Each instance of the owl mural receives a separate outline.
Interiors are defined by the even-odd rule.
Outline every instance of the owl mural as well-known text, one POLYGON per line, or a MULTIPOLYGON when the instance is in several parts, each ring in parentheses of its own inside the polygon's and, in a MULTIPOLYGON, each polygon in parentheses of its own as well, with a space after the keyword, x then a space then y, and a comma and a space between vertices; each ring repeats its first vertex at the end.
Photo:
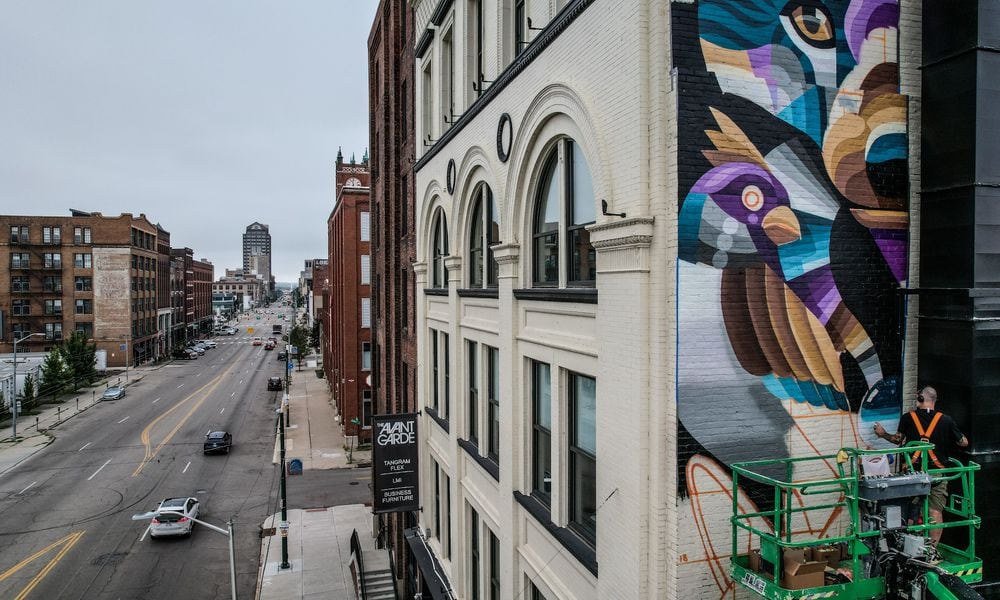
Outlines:
MULTIPOLYGON (((898 2, 887 0, 702 0, 672 3, 675 55, 679 73, 680 145, 678 399, 681 515, 690 514, 691 536, 682 531, 679 574, 692 580, 703 598, 733 597, 736 593, 728 579, 731 498, 729 464, 743 460, 833 454, 841 446, 879 446, 870 425, 877 420, 893 431, 901 414, 901 314, 898 291, 907 274, 907 141, 906 98, 899 93, 897 50, 898 2)), ((835 509, 821 518, 813 514, 795 527, 817 537, 836 533, 843 521, 835 509)), ((753 511, 768 500, 751 489, 741 489, 736 500, 742 511, 753 511)), ((827 473, 797 473, 803 477, 833 474, 834 465, 826 465, 827 473)))

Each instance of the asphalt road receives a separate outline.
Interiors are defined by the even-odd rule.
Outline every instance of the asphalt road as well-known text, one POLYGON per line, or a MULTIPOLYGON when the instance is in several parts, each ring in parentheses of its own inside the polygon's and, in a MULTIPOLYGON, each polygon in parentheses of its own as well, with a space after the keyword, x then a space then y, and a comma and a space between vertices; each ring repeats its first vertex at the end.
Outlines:
MULTIPOLYGON (((258 526, 267 515, 277 512, 278 468, 271 464, 278 393, 266 391, 266 378, 283 373, 272 352, 251 345, 244 319, 239 335, 218 337, 219 346, 195 361, 177 361, 149 374, 128 389, 123 400, 102 403, 53 430, 55 441, 41 452, 0 479, 0 598, 162 600, 228 598, 229 568, 226 536, 197 525, 191 538, 152 540, 146 534, 147 522, 131 521, 131 515, 152 510, 163 497, 194 496, 201 500, 201 520, 221 526, 231 517, 235 521, 238 589, 240 598, 252 598, 256 587, 260 543, 258 526), (234 433, 234 449, 229 455, 203 456, 202 445, 206 432, 220 428, 234 433)), ((289 486, 290 506, 298 487, 304 492, 299 500, 327 506, 333 491, 348 500, 355 490, 364 493, 367 482, 351 484, 352 474, 308 475, 289 486)), ((254 321, 258 335, 270 336, 270 321, 254 321)))

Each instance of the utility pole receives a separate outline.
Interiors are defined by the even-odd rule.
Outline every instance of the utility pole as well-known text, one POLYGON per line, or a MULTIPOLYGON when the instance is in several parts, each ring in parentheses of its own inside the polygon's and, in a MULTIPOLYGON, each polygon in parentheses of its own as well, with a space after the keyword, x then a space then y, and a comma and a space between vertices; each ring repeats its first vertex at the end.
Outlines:
POLYGON ((280 565, 280 569, 287 569, 291 567, 288 558, 287 519, 286 473, 285 448, 285 417, 283 408, 279 410, 280 464, 281 471, 280 482, 280 494, 281 522, 282 535, 281 536, 281 552, 282 559, 280 565))

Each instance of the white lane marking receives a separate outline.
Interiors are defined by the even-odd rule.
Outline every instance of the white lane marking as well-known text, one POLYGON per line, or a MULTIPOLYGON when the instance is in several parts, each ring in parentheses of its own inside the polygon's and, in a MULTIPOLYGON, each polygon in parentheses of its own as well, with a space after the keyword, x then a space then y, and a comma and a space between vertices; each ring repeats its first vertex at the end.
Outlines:
POLYGON ((212 432, 211 428, 210 431, 209 429, 206 433, 206 436, 212 432))
POLYGON ((116 423, 120 424, 128 420, 129 418, 129 416, 126 416, 126 417, 116 423))
POLYGON ((224 413, 225 408, 224 407, 220 410, 220 414, 224 413))
POLYGON ((235 392, 234 391, 231 395, 231 397, 234 397, 235 396, 235 392))
POLYGON ((201 373, 200 372, 196 374, 196 377, 199 377, 201 373))
POLYGON ((78 451, 81 451, 85 449, 92 444, 92 442, 88 442, 88 443, 81 447, 78 451))
POLYGON ((186 473, 191 464, 191 462, 189 461, 182 471, 182 474, 186 473))
POLYGON ((37 481, 34 481, 16 495, 20 495, 32 487, 37 484, 37 481))
POLYGON ((243 380, 242 378, 239 382, 240 386, 241 385, 243 384, 243 380))
POLYGON ((88 481, 92 480, 97 474, 111 462, 111 459, 108 459, 105 463, 92 474, 87 480, 88 481))
POLYGON ((177 386, 178 389, 182 387, 183 387, 184 384, 182 383, 177 386))
POLYGON ((160 400, 162 398, 158 398, 156 399, 151 403, 155 403, 154 404, 160 400))
POLYGON ((151 522, 144 530, 142 535, 139 540, 141 542, 144 540, 147 534, 150 530, 151 528, 151 522))

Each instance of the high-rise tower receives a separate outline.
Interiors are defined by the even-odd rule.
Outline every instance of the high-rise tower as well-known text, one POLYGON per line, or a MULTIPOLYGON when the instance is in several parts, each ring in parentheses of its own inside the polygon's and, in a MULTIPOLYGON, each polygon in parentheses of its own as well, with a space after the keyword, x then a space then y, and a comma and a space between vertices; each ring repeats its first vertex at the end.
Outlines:
POLYGON ((257 273, 263 281, 269 282, 271 277, 271 238, 268 225, 255 222, 247 226, 243 239, 243 267, 244 273, 257 273))

